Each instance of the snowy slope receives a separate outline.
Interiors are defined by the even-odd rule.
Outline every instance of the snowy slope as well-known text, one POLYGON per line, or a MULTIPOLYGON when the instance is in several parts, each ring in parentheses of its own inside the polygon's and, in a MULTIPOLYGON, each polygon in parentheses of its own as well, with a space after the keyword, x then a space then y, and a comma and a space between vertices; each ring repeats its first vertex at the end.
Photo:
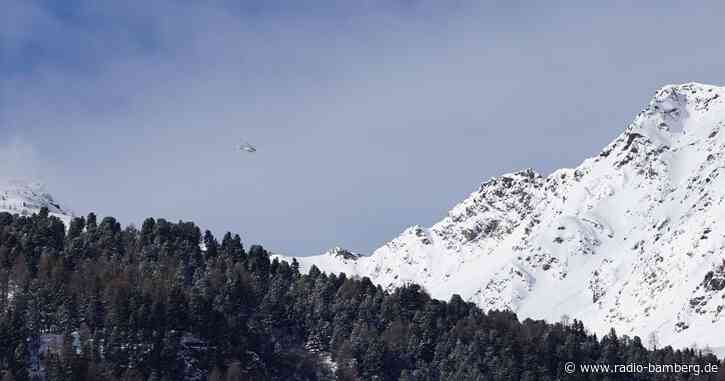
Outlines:
POLYGON ((621 334, 638 335, 644 339, 654 331, 663 345, 724 347, 725 333, 725 176, 720 176, 725 164, 725 88, 692 83, 663 87, 623 133, 596 155, 573 169, 560 169, 544 177, 530 169, 490 179, 450 211, 444 219, 429 228, 412 226, 369 256, 339 256, 339 250, 318 256, 297 258, 304 271, 314 264, 323 270, 370 277, 375 282, 390 288, 409 282, 420 283, 436 298, 448 299, 454 292, 486 309, 511 309, 522 318, 531 317, 557 321, 565 314, 582 320, 594 331, 604 333, 612 326, 621 334))
POLYGON ((64 208, 55 201, 50 194, 47 193, 42 185, 38 183, 28 183, 20 181, 8 180, 4 180, 0 179, 0 212, 7 212, 12 214, 29 215, 36 213, 43 207, 47 207, 51 215, 57 216, 68 226, 73 214, 68 210, 64 208))

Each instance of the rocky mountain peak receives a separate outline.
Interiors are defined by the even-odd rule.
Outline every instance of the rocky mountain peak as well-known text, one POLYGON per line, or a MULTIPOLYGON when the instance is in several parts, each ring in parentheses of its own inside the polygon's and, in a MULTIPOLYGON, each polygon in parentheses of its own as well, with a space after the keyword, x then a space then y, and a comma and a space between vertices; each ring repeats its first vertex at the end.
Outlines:
POLYGON ((56 201, 46 190, 44 185, 39 182, 29 182, 18 180, 12 180, 0 179, 0 212, 7 212, 12 214, 31 215, 41 210, 41 208, 47 208, 50 214, 60 218, 67 226, 73 215, 71 211, 56 201))
POLYGON ((455 293, 485 309, 507 309, 515 312, 522 318, 541 318, 556 322, 564 314, 581 320, 597 332, 606 333, 612 326, 620 333, 645 337, 656 333, 663 345, 686 346, 696 343, 718 349, 725 340, 725 324, 725 294, 723 265, 725 258, 725 177, 720 175, 725 169, 725 138, 720 131, 725 124, 724 88, 693 83, 666 86, 660 89, 626 129, 596 156, 583 161, 578 167, 559 169, 544 177, 529 169, 488 179, 430 228, 414 225, 369 255, 352 261, 323 256, 298 258, 303 269, 315 263, 320 269, 364 276, 389 289, 411 282, 419 283, 434 297, 447 300, 455 293))

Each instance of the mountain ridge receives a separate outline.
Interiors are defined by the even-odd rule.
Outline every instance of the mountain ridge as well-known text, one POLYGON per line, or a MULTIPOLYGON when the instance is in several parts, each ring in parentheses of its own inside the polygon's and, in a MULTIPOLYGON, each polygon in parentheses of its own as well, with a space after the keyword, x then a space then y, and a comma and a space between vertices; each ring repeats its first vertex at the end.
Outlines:
POLYGON ((71 218, 73 217, 73 212, 58 203, 46 189, 42 183, 13 179, 4 179, 0 178, 0 212, 6 212, 11 214, 30 215, 39 212, 41 208, 47 208, 50 214, 59 218, 68 226, 71 218))
POLYGON ((724 167, 725 137, 720 131, 725 125, 725 88, 695 83, 663 86, 627 128, 600 152, 574 168, 561 168, 544 177, 529 168, 490 179, 449 211, 443 219, 429 228, 413 225, 369 255, 350 262, 327 254, 297 258, 303 270, 315 265, 324 271, 364 276, 389 289, 411 282, 422 284, 435 298, 447 299, 455 293, 487 310, 504 309, 516 312, 520 317, 542 318, 556 322, 563 314, 582 320, 598 333, 606 333, 612 326, 622 333, 644 337, 657 336, 659 343, 686 346, 694 343, 719 349, 725 339, 725 325, 722 315, 725 304, 723 261, 725 248, 725 228, 720 223, 725 215, 725 184, 719 174, 724 167))

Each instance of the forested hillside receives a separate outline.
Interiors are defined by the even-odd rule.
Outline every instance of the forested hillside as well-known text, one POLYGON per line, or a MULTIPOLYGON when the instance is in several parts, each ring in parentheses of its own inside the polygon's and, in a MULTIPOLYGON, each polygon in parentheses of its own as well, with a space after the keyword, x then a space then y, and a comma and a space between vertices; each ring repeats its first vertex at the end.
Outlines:
POLYGON ((308 275, 299 274, 297 262, 271 261, 262 246, 243 247, 240 237, 227 232, 219 243, 210 231, 202 232, 194 223, 147 219, 140 229, 122 226, 111 216, 98 222, 94 214, 72 220, 66 232, 64 224, 45 209, 29 218, 0 212, 0 370, 3 380, 51 379, 56 380, 510 380, 604 379, 615 380, 662 380, 717 379, 717 375, 655 374, 566 375, 565 362, 621 364, 631 363, 696 364, 718 363, 718 359, 699 350, 646 349, 640 339, 617 335, 614 331, 602 338, 589 334, 579 321, 552 324, 530 320, 520 322, 512 312, 484 312, 455 295, 448 303, 432 299, 417 285, 408 285, 387 293, 368 279, 350 279, 343 274, 326 276, 313 266, 308 275))

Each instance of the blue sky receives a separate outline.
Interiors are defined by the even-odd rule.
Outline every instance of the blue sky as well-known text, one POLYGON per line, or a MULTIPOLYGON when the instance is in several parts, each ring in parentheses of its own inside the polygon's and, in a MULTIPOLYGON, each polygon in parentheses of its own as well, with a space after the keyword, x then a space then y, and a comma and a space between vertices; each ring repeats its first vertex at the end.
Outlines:
POLYGON ((0 165, 3 176, 41 179, 56 197, 81 215, 91 211, 137 224, 148 216, 193 220, 219 234, 227 230, 241 233, 247 244, 259 242, 277 252, 299 255, 315 254, 338 244, 367 254, 412 224, 431 225, 487 178, 529 166, 545 174, 558 167, 570 167, 595 154, 624 129, 657 88, 669 83, 696 81, 722 85, 725 62, 720 24, 725 6, 718 2, 621 2, 401 1, 231 1, 209 2, 160 0, 152 2, 6 0, 0 22, 0 165), (240 140, 249 140, 260 149, 254 156, 234 150, 240 140))

